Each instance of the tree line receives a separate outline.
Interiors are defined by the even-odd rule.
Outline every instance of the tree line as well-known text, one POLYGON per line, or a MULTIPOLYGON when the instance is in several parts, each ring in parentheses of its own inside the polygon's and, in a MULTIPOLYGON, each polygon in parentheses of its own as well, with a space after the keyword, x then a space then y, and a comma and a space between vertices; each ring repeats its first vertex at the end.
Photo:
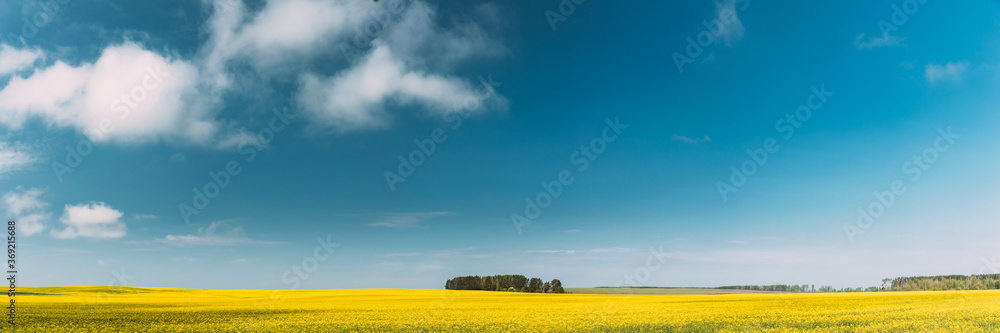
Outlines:
POLYGON ((831 286, 822 286, 818 288, 814 285, 788 285, 780 284, 778 285, 741 285, 716 287, 715 289, 746 290, 759 291, 792 292, 819 292, 823 293, 838 292, 853 292, 876 291, 883 290, 879 287, 873 286, 865 288, 861 287, 855 288, 848 287, 837 289, 831 286))
POLYGON ((888 290, 893 291, 913 291, 936 290, 977 290, 1000 289, 1000 274, 982 274, 978 275, 951 275, 929 276, 899 277, 891 279, 883 279, 883 287, 888 290))
POLYGON ((445 289, 452 290, 475 290, 498 291, 525 292, 556 293, 566 293, 560 280, 556 279, 545 282, 538 278, 532 277, 530 279, 522 275, 494 275, 492 276, 462 276, 447 280, 445 285, 445 289))
POLYGON ((1000 289, 1000 274, 981 274, 977 275, 956 275, 922 276, 889 278, 883 279, 881 286, 874 286, 853 288, 849 287, 836 289, 831 286, 822 286, 817 289, 815 285, 742 285, 717 287, 716 289, 725 289, 784 292, 863 292, 886 291, 924 291, 947 290, 981 290, 1000 289))

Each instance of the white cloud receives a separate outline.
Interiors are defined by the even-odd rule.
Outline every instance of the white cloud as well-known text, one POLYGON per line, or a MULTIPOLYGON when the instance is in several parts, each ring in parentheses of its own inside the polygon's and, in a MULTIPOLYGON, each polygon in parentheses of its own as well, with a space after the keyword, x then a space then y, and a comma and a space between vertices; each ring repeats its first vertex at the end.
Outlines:
POLYGON ((736 8, 736 0, 724 0, 721 2, 715 2, 716 8, 715 20, 723 23, 719 25, 719 38, 730 46, 732 42, 742 40, 745 30, 736 8))
MULTIPOLYGON (((449 74, 455 64, 464 60, 500 56, 508 52, 488 34, 486 25, 503 25, 492 5, 481 5, 468 17, 454 16, 445 29, 432 6, 420 1, 391 0, 380 3, 363 0, 269 0, 258 10, 250 10, 239 0, 203 1, 212 8, 207 24, 208 38, 191 58, 183 59, 153 52, 131 42, 106 47, 100 57, 92 62, 70 63, 58 60, 23 76, 14 76, 0 90, 0 123, 16 131, 33 118, 50 126, 72 129, 99 143, 134 144, 166 142, 225 148, 253 140, 238 120, 224 121, 217 117, 232 93, 266 90, 271 78, 297 78, 300 86, 292 89, 296 100, 314 119, 312 126, 342 132, 386 127, 393 108, 420 106, 436 117, 456 110, 455 105, 474 94, 473 84, 449 74), (342 57, 341 46, 359 44, 349 48, 362 56, 360 64, 342 57), (125 100, 120 97, 131 95, 142 101, 125 100), (101 122, 114 127, 104 131, 101 122)), ((3 49, 13 67, 25 71, 47 55, 40 52, 3 49)), ((503 107, 501 95, 479 103, 503 107)), ((264 98, 242 94, 238 99, 264 98)))
POLYGON ((59 61, 47 68, 37 70, 27 78, 15 77, 0 92, 0 122, 18 130, 30 117, 37 117, 53 126, 74 128, 95 142, 143 143, 163 140, 202 144, 212 142, 219 128, 201 103, 197 86, 199 77, 197 68, 186 61, 168 58, 146 50, 135 43, 126 43, 106 48, 94 63, 84 63, 74 67, 59 61))
POLYGON ((209 39, 204 50, 205 67, 217 77, 213 81, 225 88, 230 82, 225 68, 234 62, 247 61, 257 70, 265 73, 292 72, 318 57, 329 56, 330 50, 337 50, 340 56, 341 47, 348 46, 351 52, 368 53, 372 40, 380 40, 406 55, 406 61, 452 63, 475 55, 496 56, 506 54, 506 49, 487 36, 481 24, 498 24, 497 10, 488 4, 477 6, 472 17, 464 20, 452 18, 452 27, 446 30, 437 26, 435 9, 422 1, 388 0, 380 4, 366 0, 268 0, 260 11, 251 14, 239 0, 226 5, 212 0, 204 0, 207 4, 215 6, 209 24, 209 39))
MULTIPOLYGON (((226 69, 230 63, 246 60, 260 73, 303 71, 295 99, 314 121, 310 127, 343 132, 384 128, 388 126, 391 108, 414 105, 423 107, 431 114, 440 116, 457 110, 461 102, 474 95, 475 89, 466 81, 444 74, 450 66, 465 59, 506 55, 506 49, 488 36, 481 25, 470 20, 453 19, 452 29, 441 29, 435 21, 435 11, 428 5, 420 1, 389 0, 384 6, 361 0, 339 1, 285 0, 268 2, 258 14, 249 18, 241 4, 230 10, 216 10, 210 25, 211 35, 206 58, 206 69, 217 89, 227 89, 233 81, 226 69), (330 73, 309 72, 306 66, 314 60, 342 48, 362 55, 359 62, 350 67, 330 73)), ((498 22, 490 18, 496 11, 485 5, 477 7, 478 22, 498 22)))
POLYGON ((901 39, 887 33, 882 35, 881 37, 867 37, 865 33, 862 33, 855 38, 854 43, 858 50, 864 50, 879 47, 892 47, 900 44, 905 38, 901 39))
POLYGON ((229 264, 243 264, 250 263, 251 261, 251 260, 244 258, 239 258, 237 259, 236 259, 229 261, 229 264))
POLYGON ((968 69, 969 63, 966 61, 962 61, 958 62, 950 62, 943 65, 930 64, 930 63, 925 66, 925 78, 929 83, 933 83, 941 81, 956 81, 960 80, 962 74, 968 69))
POLYGON ((379 128, 388 125, 384 111, 387 105, 402 106, 416 104, 423 106, 434 114, 442 115, 457 110, 466 97, 475 96, 473 87, 463 81, 455 78, 408 70, 401 61, 395 57, 387 46, 378 46, 372 54, 359 65, 332 78, 324 79, 312 74, 303 74, 298 102, 318 121, 339 131, 379 128))
POLYGON ((35 49, 31 50, 17 49, 5 44, 0 44, 0 78, 29 68, 39 60, 44 58, 44 54, 40 51, 35 49))
POLYGON ((36 162, 37 158, 30 151, 27 147, 16 143, 0 142, 0 175, 14 171, 21 170, 36 162))
POLYGON ((213 0, 204 2, 217 5, 209 22, 210 39, 205 47, 205 68, 211 82, 219 89, 228 88, 231 83, 227 68, 230 63, 236 61, 247 61, 260 71, 267 72, 290 70, 311 58, 335 48, 335 42, 356 32, 351 28, 361 25, 368 16, 363 14, 375 9, 377 5, 371 1, 353 0, 349 1, 277 0, 268 1, 256 15, 249 15, 241 1, 232 1, 224 6, 213 0))
POLYGON ((46 228, 45 223, 51 218, 51 214, 43 210, 48 204, 38 199, 43 194, 43 190, 37 188, 25 189, 18 187, 13 190, 5 194, 2 198, 4 207, 8 214, 15 218, 18 225, 18 232, 23 235, 28 236, 42 232, 46 228))
POLYGON ((231 226, 227 221, 217 221, 211 223, 207 228, 198 230, 198 234, 192 235, 167 235, 161 239, 156 239, 155 242, 181 247, 202 246, 235 246, 258 245, 266 245, 281 244, 278 242, 264 241, 247 238, 242 226, 231 226))
POLYGON ((43 190, 37 188, 25 189, 18 187, 13 190, 5 194, 2 199, 7 211, 11 214, 16 215, 20 215, 23 213, 40 209, 48 205, 37 198, 43 194, 43 190))
POLYGON ((577 229, 572 229, 568 230, 563 230, 559 232, 568 233, 577 233, 582 232, 581 230, 577 229))
POLYGON ((420 222, 436 217, 453 215, 455 213, 449 212, 415 212, 413 213, 403 213, 385 214, 379 217, 377 221, 368 224, 368 226, 377 227, 386 227, 400 229, 419 227, 420 222))
POLYGON ((477 6, 472 15, 464 18, 452 18, 452 29, 444 29, 435 23, 438 18, 433 8, 424 2, 414 1, 400 17, 397 22, 389 27, 379 41, 391 47, 398 56, 409 64, 421 67, 434 67, 443 69, 453 64, 472 58, 480 59, 505 56, 509 51, 486 32, 487 28, 495 28, 498 23, 504 21, 496 7, 488 3, 477 6))
POLYGON ((17 220, 18 226, 18 232, 26 236, 34 235, 43 231, 46 229, 46 221, 51 220, 51 213, 43 212, 35 213, 22 216, 17 220))
POLYGON ((116 210, 102 202, 92 202, 88 204, 72 205, 66 205, 64 213, 60 220, 67 227, 61 231, 51 230, 51 237, 62 239, 88 238, 97 239, 112 239, 121 238, 126 235, 126 225, 119 220, 124 214, 120 211, 116 210))

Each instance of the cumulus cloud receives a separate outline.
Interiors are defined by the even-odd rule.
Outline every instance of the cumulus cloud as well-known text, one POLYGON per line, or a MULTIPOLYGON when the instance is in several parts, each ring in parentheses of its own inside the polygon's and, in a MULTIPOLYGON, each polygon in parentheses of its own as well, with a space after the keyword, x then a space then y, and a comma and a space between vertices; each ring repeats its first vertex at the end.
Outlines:
POLYGON ((248 238, 242 226, 237 225, 235 226, 231 225, 226 221, 216 221, 211 223, 207 228, 199 229, 197 234, 181 235, 167 235, 161 239, 156 239, 154 242, 182 247, 205 246, 235 246, 258 245, 266 245, 281 244, 278 242, 265 241, 248 238))
POLYGON ((449 112, 456 111, 466 97, 474 96, 475 90, 472 86, 456 78, 431 74, 410 70, 397 58, 387 46, 378 46, 363 63, 335 77, 324 79, 312 74, 304 74, 301 81, 302 87, 297 99, 304 109, 318 121, 339 131, 376 128, 385 126, 387 121, 384 109, 389 105, 402 106, 415 104, 420 105, 436 114, 445 114, 449 112))
POLYGON ((969 63, 966 61, 962 61, 958 62, 950 62, 942 65, 932 64, 927 64, 925 67, 925 79, 930 83, 935 83, 941 81, 956 81, 960 80, 962 74, 968 69, 969 63))
MULTIPOLYGON (((293 89, 294 98, 312 119, 312 126, 339 132, 387 127, 393 109, 416 105, 436 116, 442 116, 476 91, 470 79, 459 79, 451 72, 460 61, 505 55, 507 51, 491 35, 493 27, 503 24, 492 5, 480 5, 468 15, 455 15, 445 29, 434 8, 420 0, 391 0, 380 3, 362 0, 267 0, 258 8, 250 9, 240 0, 204 1, 211 15, 206 23, 207 39, 190 58, 184 59, 153 52, 133 42, 107 46, 96 60, 70 63, 59 59, 38 65, 47 56, 38 50, 0 49, 0 71, 16 74, 0 90, 0 124, 18 131, 28 120, 37 119, 50 126, 73 129, 97 143, 138 144, 157 142, 183 143, 223 148, 253 141, 240 119, 223 120, 218 118, 233 94, 266 90, 274 77, 299 83, 293 89), (346 49, 360 57, 346 59, 346 49)), ((245 94, 235 99, 264 98, 245 94)))
POLYGON ((121 211, 116 210, 102 202, 92 202, 87 204, 73 205, 66 205, 64 209, 64 213, 59 221, 67 227, 62 230, 51 230, 51 236, 55 238, 64 239, 89 238, 94 239, 115 239, 124 237, 126 234, 126 226, 120 220, 123 215, 121 211))
POLYGON ((260 71, 272 72, 300 64, 306 60, 333 49, 336 42, 352 33, 352 28, 359 26, 368 18, 367 14, 378 6, 373 1, 352 0, 348 1, 294 0, 269 0, 257 14, 251 14, 241 1, 231 1, 225 4, 212 0, 204 0, 215 7, 209 25, 210 38, 203 51, 206 70, 213 76, 211 80, 220 88, 227 88, 231 82, 227 67, 231 62, 246 61, 260 71))
MULTIPOLYGON (((373 2, 360 0, 342 1, 285 0, 269 2, 257 14, 250 14, 240 3, 225 9, 215 9, 210 25, 210 39, 205 52, 206 79, 219 92, 232 88, 233 80, 229 67, 240 62, 248 63, 261 74, 266 75, 296 70, 302 72, 295 100, 313 120, 312 128, 330 129, 341 133, 357 130, 368 130, 388 127, 391 107, 418 106, 437 116, 457 110, 460 102, 473 95, 474 89, 467 81, 445 74, 452 65, 475 56, 486 57, 503 55, 507 50, 489 36, 484 27, 470 20, 455 20, 451 29, 443 29, 435 23, 435 10, 421 1, 390 0, 381 7, 373 2), (315 70, 307 65, 319 58, 329 59, 331 49, 341 50, 348 65, 332 72, 315 70)), ((495 22, 496 11, 487 5, 480 5, 474 12, 478 22, 495 22)))
POLYGON ((25 50, 27 49, 18 49, 5 44, 0 44, 0 78, 29 68, 39 60, 44 58, 44 53, 36 49, 25 50))
POLYGON ((59 61, 46 68, 37 70, 26 78, 14 77, 0 92, 0 123, 18 129, 31 117, 36 117, 53 126, 74 128, 95 142, 141 143, 159 141, 210 142, 219 128, 205 108, 198 106, 198 72, 195 66, 183 60, 173 59, 148 51, 136 44, 127 42, 120 45, 108 47, 95 62, 71 66, 59 61))
POLYGON ((3 195, 2 200, 5 210, 18 222, 18 231, 23 235, 28 236, 39 233, 46 228, 45 223, 51 218, 51 214, 43 210, 49 204, 38 199, 45 192, 38 188, 25 189, 18 187, 13 190, 3 195))

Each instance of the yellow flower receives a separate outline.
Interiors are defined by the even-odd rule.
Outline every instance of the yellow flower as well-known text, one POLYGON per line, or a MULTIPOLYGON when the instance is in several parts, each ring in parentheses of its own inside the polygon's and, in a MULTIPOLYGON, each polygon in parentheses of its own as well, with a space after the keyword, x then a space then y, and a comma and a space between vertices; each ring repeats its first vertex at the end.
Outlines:
POLYGON ((72 287, 44 288, 21 287, 17 298, 18 332, 397 332, 512 332, 665 332, 1000 332, 1000 291, 966 291, 699 295, 620 295, 511 293, 478 291, 373 289, 361 290, 191 290, 187 289, 72 287))

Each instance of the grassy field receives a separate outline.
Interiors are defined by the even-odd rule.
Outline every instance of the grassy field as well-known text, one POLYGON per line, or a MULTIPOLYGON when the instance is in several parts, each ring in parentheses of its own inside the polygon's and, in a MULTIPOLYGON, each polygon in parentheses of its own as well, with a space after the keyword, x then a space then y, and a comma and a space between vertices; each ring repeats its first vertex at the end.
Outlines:
POLYGON ((699 288, 566 288, 565 291, 577 294, 609 294, 626 295, 630 294, 639 295, 710 295, 733 294, 749 294, 753 293, 774 294, 779 292, 758 291, 727 289, 699 288))
POLYGON ((272 332, 479 331, 488 332, 533 331, 579 332, 588 331, 652 332, 1000 332, 1000 291, 931 292, 675 295, 540 294, 467 291, 379 289, 357 290, 189 290, 183 289, 74 287, 70 288, 18 288, 26 294, 18 295, 19 332, 272 332))

